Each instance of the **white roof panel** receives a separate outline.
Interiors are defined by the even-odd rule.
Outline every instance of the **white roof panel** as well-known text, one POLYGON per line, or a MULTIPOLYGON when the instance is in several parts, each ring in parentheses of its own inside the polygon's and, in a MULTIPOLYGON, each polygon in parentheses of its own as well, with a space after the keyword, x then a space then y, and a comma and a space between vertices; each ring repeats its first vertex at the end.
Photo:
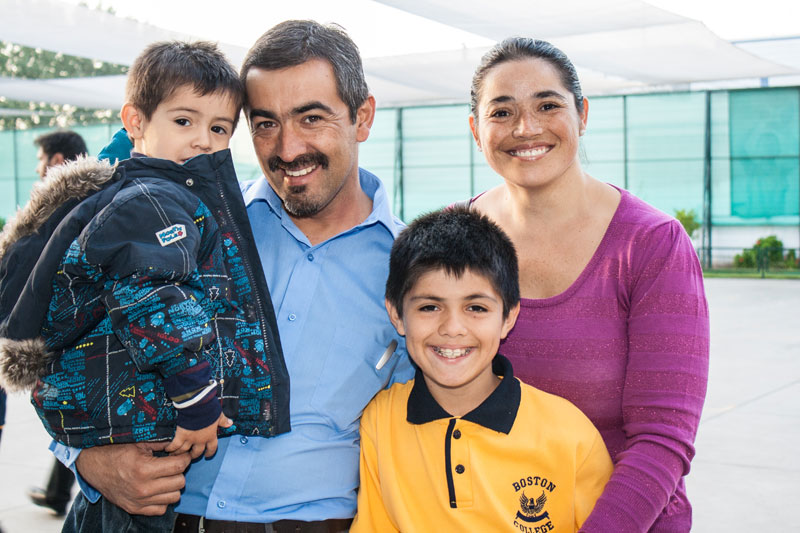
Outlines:
MULTIPOLYGON (((793 61, 788 67, 757 56, 760 48, 753 46, 746 51, 714 35, 700 23, 653 6, 640 0, 561 0, 556 6, 523 0, 495 0, 488 9, 485 0, 350 0, 344 3, 304 0, 276 6, 256 0, 170 0, 139 0, 135 3, 112 0, 103 3, 118 6, 118 11, 148 15, 165 10, 186 15, 169 17, 170 30, 74 4, 76 0, 0 0, 0 40, 121 64, 129 64, 149 42, 168 39, 219 39, 222 34, 237 44, 219 44, 234 64, 239 66, 249 44, 279 20, 312 16, 323 22, 334 20, 346 28, 364 55, 367 80, 380 106, 468 101, 470 78, 481 56, 492 43, 511 35, 527 35, 552 41, 569 55, 578 69, 586 95, 593 95, 710 81, 800 74, 800 65, 793 61)), ((0 80, 0 97, 75 105, 120 108, 124 84, 119 77, 72 80, 0 80)))

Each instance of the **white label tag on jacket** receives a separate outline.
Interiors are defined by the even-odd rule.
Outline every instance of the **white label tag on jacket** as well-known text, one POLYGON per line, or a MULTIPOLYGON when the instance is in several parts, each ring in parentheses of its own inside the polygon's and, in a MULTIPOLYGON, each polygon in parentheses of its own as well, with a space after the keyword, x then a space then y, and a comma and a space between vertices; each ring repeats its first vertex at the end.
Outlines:
POLYGON ((393 339, 390 343, 380 359, 377 364, 375 369, 379 370, 383 368, 390 358, 394 352, 398 345, 397 340, 393 339))
POLYGON ((181 224, 176 224, 155 233, 162 247, 178 241, 186 237, 186 233, 185 226, 181 224))

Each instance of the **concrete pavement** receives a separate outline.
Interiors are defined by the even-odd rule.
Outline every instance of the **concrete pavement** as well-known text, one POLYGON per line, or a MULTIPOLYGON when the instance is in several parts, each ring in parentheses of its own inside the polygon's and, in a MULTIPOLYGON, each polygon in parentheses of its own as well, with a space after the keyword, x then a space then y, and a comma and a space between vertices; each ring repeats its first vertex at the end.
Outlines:
MULTIPOLYGON (((800 364, 800 280, 708 279, 706 285, 711 314, 711 363, 708 395, 696 443, 697 453, 687 480, 688 495, 694 506, 694 531, 702 533, 776 532, 799 531, 793 505, 800 500, 800 364)), ((26 397, 11 396, 0 452, 0 525, 5 533, 60 532, 61 521, 48 515, 46 511, 29 503, 24 493, 27 486, 44 484, 52 461, 47 445, 49 440, 26 397)))

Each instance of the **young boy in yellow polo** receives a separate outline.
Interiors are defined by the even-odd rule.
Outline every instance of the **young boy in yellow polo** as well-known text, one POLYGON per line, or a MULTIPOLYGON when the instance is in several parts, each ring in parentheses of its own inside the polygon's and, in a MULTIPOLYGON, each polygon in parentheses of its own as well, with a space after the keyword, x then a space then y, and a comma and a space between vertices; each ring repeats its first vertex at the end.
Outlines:
POLYGON ((591 511, 610 476, 613 466, 600 434, 577 408, 567 401, 524 384, 514 377, 510 362, 497 352, 500 342, 513 327, 519 311, 518 265, 515 250, 507 236, 490 219, 461 207, 422 215, 394 241, 386 290, 386 306, 393 324, 406 339, 407 349, 417 367, 415 379, 380 392, 367 407, 361 420, 360 484, 357 515, 350 532, 508 531, 533 533, 577 531, 591 511))

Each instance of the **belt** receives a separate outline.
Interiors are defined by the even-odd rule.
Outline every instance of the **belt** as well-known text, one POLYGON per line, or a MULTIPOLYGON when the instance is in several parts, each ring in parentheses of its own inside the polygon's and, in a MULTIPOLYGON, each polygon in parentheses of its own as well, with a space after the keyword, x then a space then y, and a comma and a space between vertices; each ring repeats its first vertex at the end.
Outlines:
POLYGON ((240 522, 208 519, 200 516, 179 513, 176 518, 173 533, 347 533, 352 523, 352 519, 332 519, 310 522, 295 520, 282 520, 270 523, 262 523, 240 522))

